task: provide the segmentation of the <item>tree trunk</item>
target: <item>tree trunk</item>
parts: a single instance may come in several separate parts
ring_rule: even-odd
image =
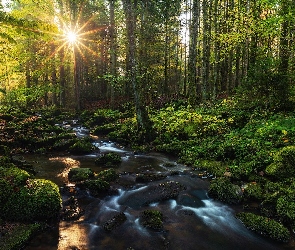
[[[151,139],[152,125],[150,120],[142,98],[141,87],[137,79],[137,72],[136,49],[136,39],[135,35],[136,31],[136,13],[135,15],[136,7],[136,1],[128,0],[122,0],[126,20],[127,38],[127,47],[128,61],[129,71],[127,72],[128,78],[133,88],[134,100],[135,104],[136,114],[138,129],[142,136],[143,140],[147,141]]]
[[[199,34],[200,11],[200,1],[198,0],[194,0],[193,2],[192,13],[192,17],[190,25],[190,37],[189,52],[188,71],[189,99],[190,103],[195,104],[200,100],[197,100],[197,86],[198,82],[197,71],[197,42]]]

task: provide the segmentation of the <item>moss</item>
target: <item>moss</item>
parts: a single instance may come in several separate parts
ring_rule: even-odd
[[[69,149],[70,153],[77,154],[86,154],[91,152],[95,150],[95,146],[88,140],[86,139],[82,139],[73,144]]]
[[[22,249],[25,245],[37,231],[41,229],[41,225],[37,223],[32,224],[22,225],[17,226],[14,230],[4,236],[3,239],[1,236],[0,246],[0,250],[15,250]]]
[[[266,170],[266,174],[275,178],[279,179],[284,178],[295,177],[295,167],[294,169],[295,161],[295,146],[287,146],[278,151],[277,153],[274,157],[274,162],[268,166],[267,166]]]
[[[109,183],[105,181],[100,179],[95,179],[97,180],[88,180],[83,183],[82,186],[83,187],[89,190],[90,192],[93,196],[97,196],[103,193],[108,190],[109,190],[110,186],[110,184]]]
[[[160,211],[154,210],[146,210],[142,212],[140,216],[140,221],[142,225],[148,228],[156,230],[159,230],[163,229],[163,215]]]
[[[94,175],[94,173],[92,169],[88,168],[73,168],[69,170],[68,177],[69,181],[75,182],[82,181],[86,180],[93,177]]]
[[[117,214],[110,219],[103,223],[102,227],[107,231],[111,231],[123,224],[127,219],[126,215],[122,212],[121,212]]]
[[[225,177],[221,177],[211,181],[210,186],[208,191],[208,195],[213,198],[230,204],[235,204],[240,202],[242,198],[241,190],[238,186],[231,183],[229,179]]]
[[[252,213],[239,213],[238,215],[237,213],[237,218],[241,220],[244,225],[249,229],[257,233],[265,236],[277,241],[284,242],[288,242],[290,238],[290,233],[286,227],[285,227],[280,223],[274,220],[262,216],[256,215]]]
[[[115,169],[111,168],[110,169],[104,170],[97,174],[97,177],[102,180],[107,181],[107,182],[114,181],[118,178],[118,174],[116,173]]]
[[[53,218],[57,216],[61,207],[61,198],[58,186],[54,183],[48,180],[38,179],[28,180],[26,185],[14,190],[2,208],[2,212],[1,216],[9,220],[16,221],[14,220],[26,221],[41,220],[45,220]]]
[[[13,188],[11,184],[6,180],[4,179],[0,179],[0,205],[5,204],[5,203],[11,195],[13,192]],[[1,208],[0,210],[1,212]]]
[[[30,176],[30,174],[24,170],[21,169],[16,167],[2,168],[0,166],[0,178],[2,178],[10,182],[12,186],[20,186],[25,184],[27,180]]]
[[[244,196],[246,199],[255,200],[259,200],[263,199],[263,191],[261,187],[258,183],[249,183],[245,189],[244,192]]]
[[[219,161],[209,160],[199,160],[195,162],[194,165],[201,169],[206,169],[209,173],[219,177],[223,176],[225,171],[226,171],[226,165],[223,163]]]
[[[99,165],[100,164],[104,164],[110,166],[117,165],[121,163],[121,159],[120,155],[117,155],[119,154],[113,152],[109,152],[109,153],[102,154],[100,157],[95,160],[95,164]]]

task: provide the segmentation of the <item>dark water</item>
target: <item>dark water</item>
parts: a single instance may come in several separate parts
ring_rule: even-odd
[[[174,160],[164,155],[154,153],[143,155],[137,155],[110,142],[98,141],[94,144],[103,152],[115,151],[121,155],[123,160],[117,171],[121,173],[126,185],[118,187],[118,193],[99,199],[86,195],[80,201],[85,210],[85,214],[77,221],[62,221],[55,227],[36,237],[25,249],[30,250],[57,250],[75,249],[86,250],[95,249],[116,250],[127,249],[150,250],[167,249],[171,250],[220,249],[270,250],[275,249],[294,249],[291,245],[279,244],[268,240],[247,230],[234,215],[237,208],[228,206],[208,198],[206,191],[209,185],[208,181],[199,178],[192,174],[188,168],[182,165],[177,165]],[[134,206],[132,202],[127,203],[132,197],[148,188],[151,183],[138,184],[134,183],[134,174],[142,171],[165,172],[178,171],[179,175],[170,175],[164,181],[178,181],[187,187],[186,191],[181,192],[177,199],[173,199],[144,206]],[[94,159],[97,154],[82,156],[28,156],[27,161],[33,161],[38,172],[37,177],[50,179],[61,186],[67,181],[67,173],[71,167],[89,167],[98,172],[104,168],[94,165]],[[164,214],[164,229],[159,232],[144,228],[139,222],[139,216],[142,211],[148,209],[158,209]],[[122,225],[110,232],[106,232],[101,225],[114,214],[123,211],[127,219]],[[171,167],[165,167],[165,163],[175,164]]]

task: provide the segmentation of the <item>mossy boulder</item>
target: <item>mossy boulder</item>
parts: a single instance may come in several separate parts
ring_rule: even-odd
[[[154,181],[161,180],[165,179],[167,176],[163,174],[150,172],[145,172],[147,173],[140,173],[136,175],[136,181],[139,182],[143,183],[150,182]]]
[[[115,166],[120,164],[122,160],[121,161],[121,156],[119,154],[112,152],[107,153],[103,154],[95,160],[95,164],[98,165]]]
[[[107,182],[114,181],[120,176],[117,174],[115,169],[111,168],[110,169],[104,170],[98,173],[96,177]]]
[[[109,183],[105,181],[100,179],[95,179],[97,180],[88,180],[83,183],[81,183],[80,187],[83,188],[88,189],[91,194],[91,195],[95,196],[99,196],[99,195],[103,194],[110,189],[110,185]]]
[[[26,185],[15,188],[9,197],[4,205],[0,207],[1,213],[1,217],[13,221],[15,220],[24,221],[45,220],[53,218],[58,216],[61,205],[61,198],[58,186],[54,183],[48,180],[40,179],[29,179],[26,181]]]
[[[111,231],[123,224],[127,219],[126,215],[122,212],[115,214],[112,218],[104,222],[102,226],[105,231]]]
[[[271,176],[277,179],[284,178],[295,177],[295,146],[287,146],[278,151],[274,157],[274,162],[267,166],[266,171],[265,171],[267,175]]]
[[[71,146],[69,148],[70,153],[80,155],[90,153],[94,151],[95,150],[95,146],[88,140],[86,139],[83,139],[79,140]]]
[[[208,190],[208,195],[212,198],[216,199],[229,204],[235,204],[239,203],[242,199],[242,192],[240,187],[231,183],[228,177],[222,177],[211,181],[210,186]]]
[[[250,183],[245,187],[244,192],[244,197],[249,200],[259,200],[263,199],[263,190],[260,185],[261,184],[257,183],[253,182],[254,183]]]
[[[263,216],[261,216],[251,213],[246,213],[242,212],[237,214],[237,218],[241,220],[242,222],[248,229],[253,231],[259,234],[270,238],[277,241],[284,242],[288,242],[290,239],[290,234],[289,230],[280,223],[276,221]]]
[[[30,177],[30,174],[26,171],[16,167],[13,167],[13,165],[10,167],[6,168],[0,167],[0,178],[2,178],[8,181],[9,181],[12,186],[17,186],[24,185],[29,177]]]
[[[69,170],[68,177],[69,181],[74,182],[84,181],[90,178],[94,177],[94,173],[92,169],[88,168],[73,168]]]
[[[0,205],[5,204],[5,203],[14,191],[14,189],[10,182],[4,179],[0,179]],[[1,208],[0,210],[1,212]]]
[[[292,180],[292,184],[288,185],[288,187],[286,188],[281,188],[280,192],[281,196],[277,199],[276,208],[277,214],[281,219],[283,221],[287,224],[290,225],[295,225],[295,184]]]
[[[146,210],[142,212],[140,216],[140,222],[144,227],[149,228],[155,230],[162,230],[163,228],[163,215],[160,211],[156,210]]]
[[[33,223],[35,224],[21,224],[17,225],[9,232],[3,236],[1,236],[0,245],[0,250],[6,250],[23,249],[25,245],[34,235],[36,233],[42,228],[41,224],[37,223]]]

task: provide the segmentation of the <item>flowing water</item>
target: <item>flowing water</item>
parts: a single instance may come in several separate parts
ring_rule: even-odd
[[[38,173],[36,178],[48,178],[62,187],[67,181],[67,174],[70,168],[77,167],[89,167],[98,172],[105,169],[101,166],[96,166],[93,161],[98,154],[106,152],[116,152],[122,156],[122,164],[117,168],[121,181],[116,185],[117,191],[103,198],[94,198],[86,192],[81,191],[79,202],[86,212],[76,221],[60,221],[58,225],[33,239],[30,245],[25,248],[29,250],[61,250],[72,249],[89,250],[93,249],[114,250],[128,249],[149,250],[169,249],[173,250],[220,249],[224,250],[241,249],[254,250],[293,249],[289,246],[272,242],[247,230],[234,215],[238,207],[231,207],[211,199],[207,195],[209,181],[198,178],[187,166],[176,164],[175,159],[158,153],[138,154],[110,142],[97,139],[94,145],[100,150],[96,153],[82,156],[54,156],[42,155],[28,156],[26,161],[33,162]],[[148,187],[164,181],[176,181],[186,186],[186,190],[182,191],[177,198],[144,205],[140,201],[142,195],[148,194]],[[142,211],[148,209],[156,209],[162,212],[164,216],[164,228],[160,231],[153,231],[142,226],[139,221],[139,216]],[[148,171],[167,174],[166,179],[154,182],[140,183],[135,181],[136,173]],[[110,232],[103,229],[102,224],[119,212],[123,212],[127,218],[125,222]],[[80,129],[76,129],[77,136],[83,136],[87,131]],[[69,198],[64,195],[63,199]]]

